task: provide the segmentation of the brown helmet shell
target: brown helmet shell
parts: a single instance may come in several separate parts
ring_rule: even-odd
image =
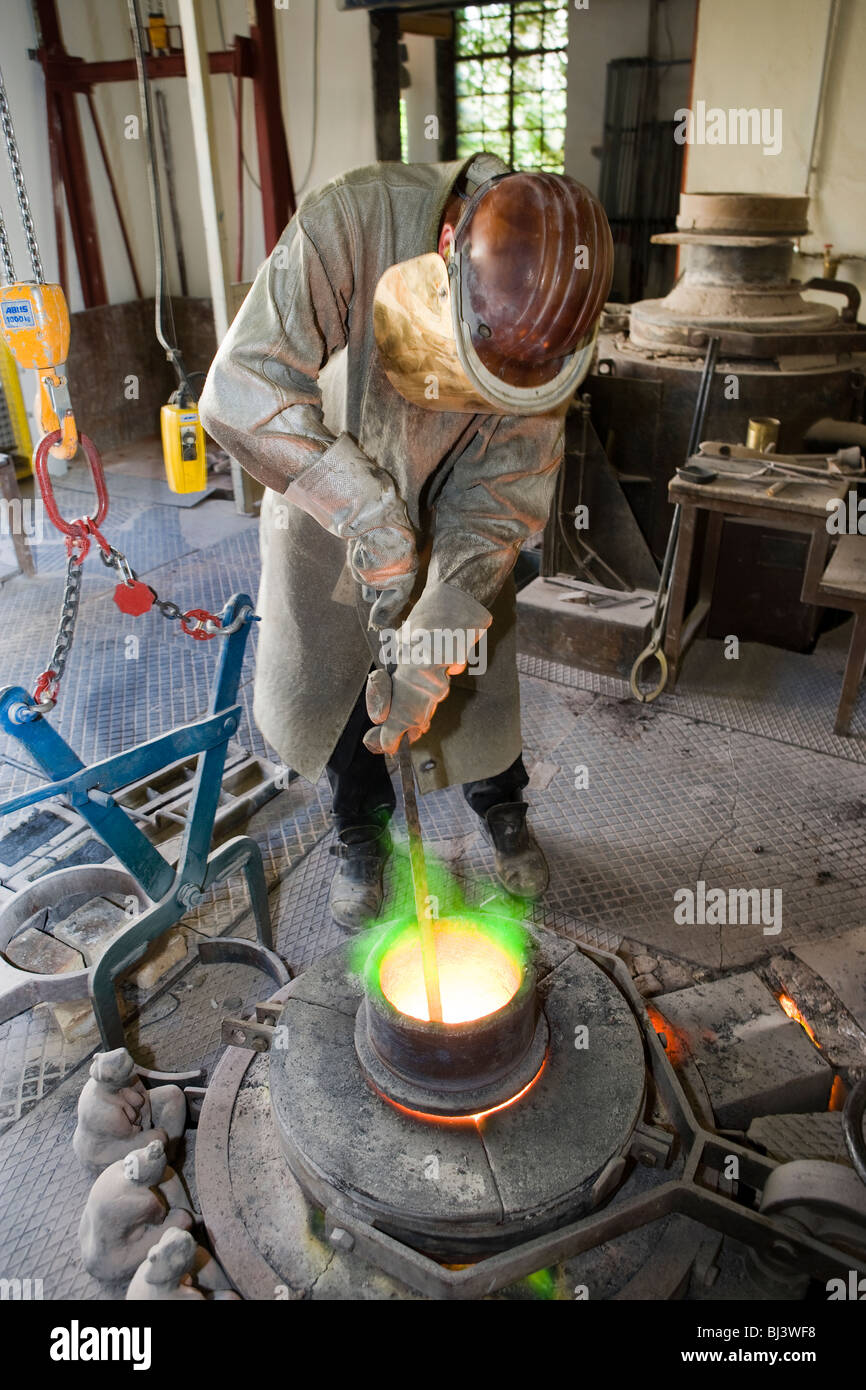
[[[502,175],[479,188],[466,206],[455,233],[455,258],[460,279],[461,316],[468,329],[475,352],[488,370],[514,386],[532,386],[553,379],[566,359],[591,333],[608,296],[613,276],[614,249],[609,226],[601,204],[588,189],[568,176],[535,171]]]

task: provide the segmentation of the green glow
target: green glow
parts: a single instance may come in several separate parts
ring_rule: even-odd
[[[553,1299],[556,1295],[556,1282],[552,1269],[542,1269],[528,1276],[525,1281],[536,1298],[543,1299]]]
[[[529,955],[530,937],[523,923],[527,904],[521,899],[507,899],[490,884],[490,892],[497,895],[491,911],[467,905],[457,882],[440,863],[427,854],[428,895],[434,920],[455,920],[473,926],[523,967]],[[394,918],[385,909],[385,921],[373,924],[349,945],[349,967],[351,972],[362,977],[367,989],[379,989],[379,970],[385,954],[399,944],[418,935],[417,919],[413,909]],[[411,869],[407,852],[399,846],[394,851],[395,892],[398,897],[412,897]],[[482,891],[482,900],[489,895]]]

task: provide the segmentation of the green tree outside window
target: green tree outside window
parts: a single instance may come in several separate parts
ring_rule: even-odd
[[[520,0],[516,3],[468,6],[455,12],[455,74],[457,101],[457,155],[464,158],[480,148],[496,154],[513,166],[563,172],[566,109],[568,0]]]

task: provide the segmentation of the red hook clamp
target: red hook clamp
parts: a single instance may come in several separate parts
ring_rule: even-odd
[[[184,633],[199,641],[210,640],[222,626],[219,617],[203,609],[193,609],[182,615],[180,626]],[[189,620],[195,620],[191,626]],[[210,625],[210,631],[206,625]]]
[[[49,669],[42,673],[36,683],[32,697],[35,704],[42,705],[50,703],[55,705],[58,697],[59,681],[56,671]]]
[[[102,464],[98,451],[90,438],[82,433],[79,437],[79,442],[87,458],[90,468],[97,501],[95,515],[68,522],[59,514],[47,463],[49,449],[61,441],[62,435],[59,429],[41,438],[34,455],[34,468],[46,510],[53,525],[67,537],[67,550],[71,549],[71,542],[84,543],[79,559],[83,560],[89,548],[90,536],[95,535],[103,549],[108,549],[107,544],[99,534],[99,528],[108,512],[108,496]]]

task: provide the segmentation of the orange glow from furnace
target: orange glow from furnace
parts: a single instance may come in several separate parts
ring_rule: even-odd
[[[813,1030],[793,1000],[789,995],[782,993],[778,998],[779,1003],[785,1014],[791,1019],[800,1024],[815,1045],[820,1048],[820,1044]]]
[[[436,947],[443,1022],[453,1024],[470,1022],[484,1017],[504,1007],[517,992],[522,978],[521,966],[503,947],[470,924],[457,919],[444,919],[435,924]],[[422,1021],[430,1021],[423,972],[420,940],[416,935],[400,941],[385,954],[380,965],[380,986],[384,995],[400,1013]]]
[[[409,1117],[426,1122],[440,1124],[464,1124],[473,1123],[477,1126],[484,1118],[514,1105],[533,1088],[544,1070],[547,1059],[546,1055],[537,1073],[520,1091],[508,1099],[481,1112],[469,1115],[445,1116],[413,1109],[400,1104],[375,1087],[376,1093],[389,1104]]]
[[[655,1033],[664,1037],[664,1046],[667,1057],[675,1068],[680,1066],[689,1055],[689,1050],[685,1040],[667,1019],[654,1007],[648,1001],[643,1002]]]

